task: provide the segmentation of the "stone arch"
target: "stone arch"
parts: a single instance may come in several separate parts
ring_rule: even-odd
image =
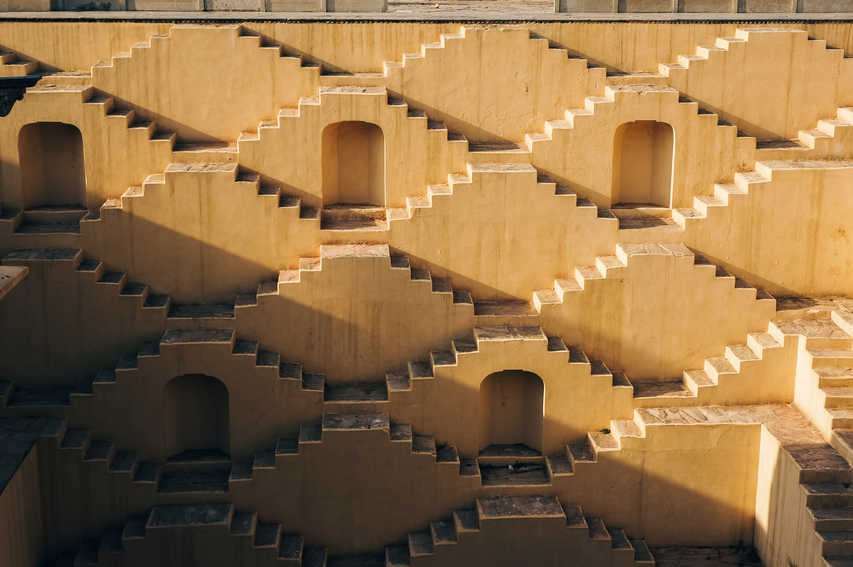
[[[86,208],[86,185],[84,155],[82,134],[76,126],[59,122],[33,122],[22,127],[18,135],[18,149],[23,199],[26,208],[52,206]]]
[[[621,124],[614,133],[612,204],[643,204],[670,208],[672,200],[674,149],[674,129],[669,123],[650,120],[638,120]]]
[[[206,451],[217,450],[229,455],[230,434],[229,419],[229,393],[227,388],[219,379],[203,374],[187,374],[173,378],[163,388],[164,432],[165,456],[173,456],[187,451],[202,450]]]
[[[488,375],[480,384],[480,428],[479,443],[481,451],[487,447],[498,446],[523,445],[540,453],[543,445],[544,396],[544,382],[540,376],[532,372],[521,370],[502,370]]]
[[[343,121],[327,125],[323,130],[322,143],[323,205],[345,204],[350,205],[368,205],[384,207],[386,202],[385,187],[385,147],[384,134],[380,126],[373,123],[358,121]]]

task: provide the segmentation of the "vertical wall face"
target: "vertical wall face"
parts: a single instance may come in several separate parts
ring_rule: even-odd
[[[24,126],[19,133],[19,156],[21,171],[22,186],[27,206],[60,205],[84,205],[86,201],[86,188],[82,137],[80,132],[75,126],[53,122],[40,122]]]
[[[542,447],[543,404],[544,390],[543,382],[536,374],[519,370],[506,370],[489,375],[482,383],[480,391],[480,449],[497,444],[524,444],[531,448],[541,451]]]
[[[227,388],[217,379],[199,374],[179,376],[171,381],[164,387],[164,404],[166,423],[165,433],[166,455],[175,455],[184,451],[200,449],[217,449],[229,454],[229,400]]]
[[[645,203],[666,207],[670,207],[673,157],[673,131],[671,126],[662,122],[642,120],[624,123],[617,129],[614,140],[614,166],[613,203]]]
[[[41,564],[45,547],[44,520],[42,513],[39,462],[38,450],[34,447],[28,453],[9,482],[5,485],[0,493],[0,533],[4,534],[0,539],[0,565],[21,566]],[[12,441],[7,438],[3,441],[11,445]]]
[[[385,206],[385,159],[384,136],[381,128],[371,123],[356,121],[334,123],[324,129],[322,138],[323,196],[324,204],[351,204]]]

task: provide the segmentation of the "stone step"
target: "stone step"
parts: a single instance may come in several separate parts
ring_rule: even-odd
[[[525,462],[542,463],[543,461],[541,452],[521,443],[514,444],[492,444],[480,451],[478,458],[481,463],[500,464],[510,464],[520,462]]]
[[[546,457],[546,463],[551,479],[555,477],[561,477],[570,476],[574,473],[571,460],[566,453],[560,453]]]
[[[80,391],[80,387],[64,385],[30,386],[12,385],[10,393],[7,398],[7,405],[10,407],[50,407],[69,406],[71,393]]]
[[[80,220],[88,213],[87,209],[81,205],[47,205],[43,206],[24,209],[22,213],[22,222],[25,223],[46,225],[55,224],[75,224],[79,225]]]
[[[304,548],[304,539],[301,535],[295,534],[281,534],[278,550],[278,559],[286,565],[300,565],[302,561]]]
[[[181,504],[161,505],[153,507],[149,516],[146,528],[209,526],[214,525],[229,526],[233,511],[232,503],[201,503],[199,504]]]
[[[507,465],[499,464],[489,464],[481,462],[479,466],[483,486],[545,486],[550,485],[550,479],[547,467],[543,458],[542,462],[521,462]]]
[[[258,520],[258,516],[256,512],[236,510],[232,518],[230,528],[230,535],[235,536],[246,536],[253,537]]]
[[[388,402],[388,386],[386,382],[362,382],[360,383],[344,383],[332,384],[326,383],[324,390],[324,401],[327,403],[357,403]]]
[[[811,508],[817,509],[836,508],[844,508],[853,506],[853,487],[842,484],[830,483],[804,483],[800,485],[806,496],[806,505]]]
[[[813,518],[816,530],[840,531],[849,530],[853,530],[853,508],[835,508],[833,509],[811,509],[810,511]]]
[[[556,496],[531,495],[519,496],[508,496],[504,495],[477,499],[476,503],[478,517],[483,520],[487,519],[518,518],[522,517],[531,518],[557,518],[565,520],[564,512]]]
[[[848,368],[853,366],[853,350],[842,349],[840,350],[811,350],[807,351],[812,360],[812,368],[818,368],[832,367],[841,368]]]
[[[458,541],[455,525],[452,517],[437,520],[430,522],[430,531],[434,546],[438,546],[456,544]]]
[[[325,207],[321,210],[321,230],[351,231],[383,231],[388,230],[387,210],[383,207],[355,205],[334,205]]]
[[[278,549],[282,532],[281,524],[275,523],[266,523],[258,521],[255,528],[255,535],[253,543],[253,547],[257,549]]]
[[[142,461],[137,466],[133,478],[134,482],[154,483],[158,483],[162,472],[162,463],[155,461]]]
[[[853,531],[832,531],[818,530],[817,533],[823,554],[827,556],[853,556]]]
[[[819,387],[849,387],[853,386],[853,368],[845,367],[824,367],[822,368],[815,368],[814,371],[819,380]]]
[[[825,396],[825,408],[853,408],[853,386],[827,386],[822,388],[822,390]]]
[[[183,304],[171,302],[167,317],[174,320],[189,319],[235,319],[234,304],[227,304],[223,303],[213,304]]]
[[[341,413],[339,414],[327,414],[323,416],[322,427],[323,431],[345,431],[388,430],[390,433],[390,422],[387,414],[381,413],[371,413],[357,414]]]
[[[644,540],[640,539],[631,539],[630,542],[635,551],[634,558],[635,567],[655,567],[655,560],[650,549]]]
[[[853,409],[842,408],[836,409],[831,408],[826,410],[830,417],[832,430],[849,430],[853,429]]]
[[[233,329],[169,329],[163,335],[160,340],[160,345],[197,344],[233,344],[236,337]]]
[[[573,464],[584,463],[594,463],[597,461],[594,449],[588,437],[587,437],[579,441],[568,444],[568,453]]]
[[[160,478],[158,485],[158,492],[163,493],[223,493],[228,492],[228,482],[231,468],[212,470],[165,471]]]

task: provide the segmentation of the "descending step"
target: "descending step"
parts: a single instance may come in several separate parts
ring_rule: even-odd
[[[15,228],[15,232],[25,234],[80,233],[80,220],[89,213],[83,205],[75,205],[59,206],[51,205],[25,209],[22,213],[20,224]]]

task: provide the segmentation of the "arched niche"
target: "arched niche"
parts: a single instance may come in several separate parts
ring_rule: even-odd
[[[86,208],[86,185],[82,134],[77,127],[69,124],[54,122],[37,122],[26,125],[19,131],[18,146],[22,191],[27,208],[48,207]]]
[[[534,373],[521,370],[504,370],[490,374],[480,384],[480,449],[515,446],[523,451],[523,446],[541,453],[544,409],[544,384],[541,378]]]
[[[163,396],[165,447],[167,457],[190,451],[218,451],[229,454],[229,395],[226,386],[216,378],[200,374],[187,374],[172,379],[165,385]]]
[[[670,208],[671,203],[674,155],[674,130],[668,123],[647,120],[641,120],[624,123],[617,128],[614,139],[612,204],[640,204]]]
[[[380,127],[371,123],[359,121],[345,121],[328,125],[322,133],[323,205],[371,205],[381,207],[385,207],[385,148],[384,135]]]

